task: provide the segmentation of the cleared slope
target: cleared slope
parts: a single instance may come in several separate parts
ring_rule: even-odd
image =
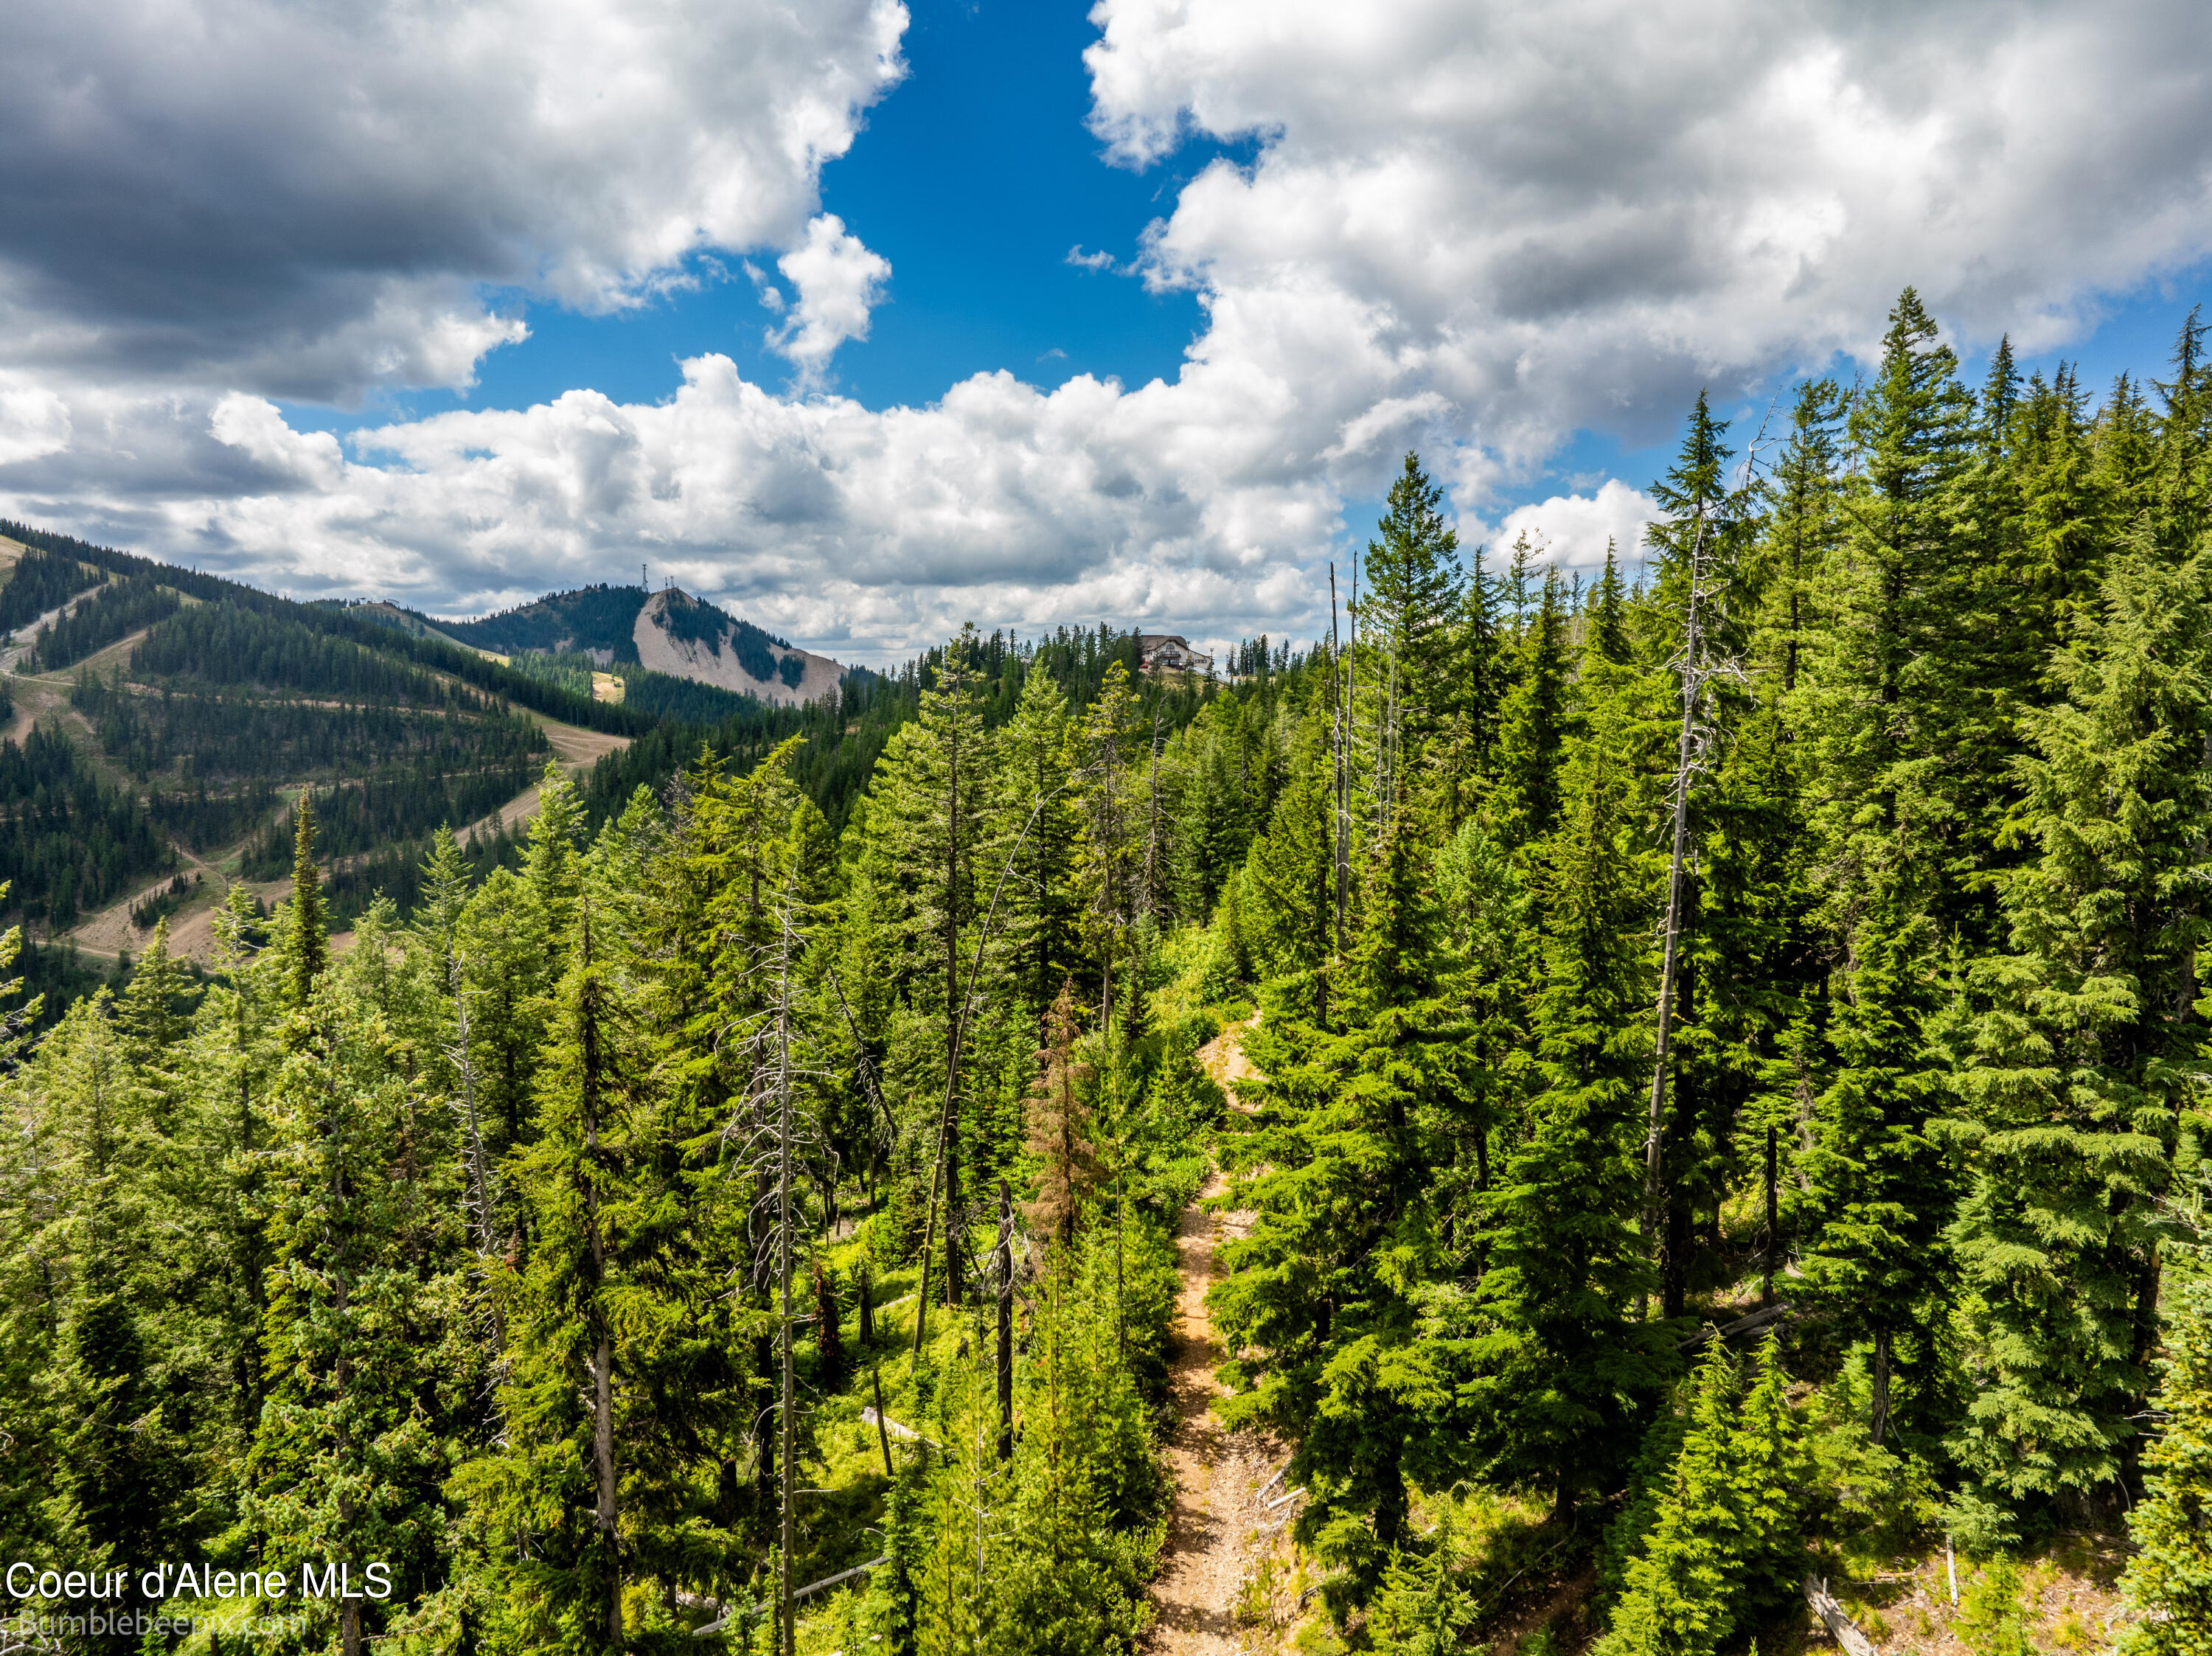
[[[647,669],[749,695],[775,705],[798,706],[836,695],[844,676],[844,668],[832,659],[781,643],[751,628],[740,634],[735,625],[715,628],[722,613],[673,589],[654,594],[641,610],[632,629],[635,658]]]

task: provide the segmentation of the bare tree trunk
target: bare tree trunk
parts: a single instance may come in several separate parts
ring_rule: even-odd
[[[1876,1331],[1871,1375],[1870,1441],[1877,1448],[1883,1441],[1889,1420],[1892,1362],[1892,1336],[1887,1327]]]
[[[1683,924],[1684,874],[1687,854],[1690,779],[1698,749],[1697,722],[1701,677],[1700,601],[1705,537],[1703,508],[1701,504],[1692,555],[1682,671],[1682,701],[1677,764],[1673,787],[1670,861],[1663,936],[1654,1071],[1649,1097],[1645,1150],[1645,1223],[1647,1244],[1656,1256],[1662,1251],[1665,1135],[1664,1113],[1671,1071],[1671,1042],[1676,993],[1676,973]]]
[[[1774,1299],[1774,1282],[1779,1245],[1778,1206],[1777,1179],[1778,1162],[1778,1129],[1771,1122],[1765,1131],[1764,1173],[1766,1226],[1762,1304],[1771,1304]]]
[[[953,714],[950,730],[950,761],[948,804],[948,852],[945,936],[947,1101],[940,1150],[945,1170],[947,1244],[944,1253],[946,1305],[958,1304],[960,1277],[957,1253],[951,1243],[951,1230],[960,1210],[959,1108],[957,1082],[961,1042],[958,1025],[965,1009],[958,1002],[957,940],[958,856],[960,826],[959,756],[960,691],[964,689],[964,678],[955,678]],[[948,673],[960,670],[954,668],[948,652]]]
[[[489,1255],[493,1248],[488,1168],[475,1101],[473,1058],[470,1049],[469,1021],[465,996],[456,995],[458,1055],[462,1085],[462,1109],[470,1201],[475,1240],[479,1253]]]
[[[343,1656],[362,1656],[364,1647],[360,1601],[349,1598],[340,1599],[341,1641]],[[333,1287],[337,1326],[346,1329],[349,1301],[347,1262],[342,1239],[333,1238]],[[336,1389],[341,1399],[349,1396],[352,1371],[350,1341],[340,1347],[335,1369]],[[342,1495],[338,1503],[341,1530],[345,1536],[348,1562],[351,1561],[351,1528],[355,1511],[350,1499]],[[332,1152],[332,1186],[335,1208],[342,1205],[345,1198],[344,1181],[333,1143]],[[350,1430],[343,1414],[336,1425],[338,1454],[342,1465],[349,1448]],[[331,1118],[334,1140],[337,1124],[335,1110]]]
[[[1352,834],[1352,806],[1355,785],[1357,716],[1357,658],[1358,624],[1358,588],[1359,568],[1356,552],[1352,563],[1350,589],[1346,610],[1346,707],[1340,831],[1337,849],[1338,952],[1340,957],[1345,951],[1350,881],[1349,870]]]
[[[872,1382],[875,1402],[876,1422],[878,1430],[879,1444],[887,1478],[896,1478],[896,1471],[889,1445],[887,1425],[880,1383],[880,1364],[872,1366]]]
[[[793,1501],[794,1397],[792,1289],[792,1107],[789,1061],[789,949],[787,931],[780,920],[779,976],[776,1014],[778,1117],[778,1266],[782,1338],[781,1357],[781,1489],[779,1593],[780,1656],[795,1656],[795,1626],[791,1570],[795,1537]]]
[[[913,1361],[916,1365],[925,1340],[931,1284],[932,1247],[946,1149],[945,1137],[954,1119],[951,1082],[957,1071],[949,1065],[947,1090],[941,1115],[939,1148],[933,1168],[921,1247]],[[956,1065],[964,1035],[964,1024],[1004,887],[1030,830],[1047,804],[1064,790],[1064,786],[1039,798],[1000,871],[972,956],[967,993],[961,1003],[951,1052]]]
[[[996,1373],[1000,1425],[997,1451],[1000,1460],[1011,1459],[1013,1449],[1013,1395],[1012,1208],[1007,1184],[1002,1177],[999,1182],[1000,1215],[996,1256],[997,1289],[997,1325]]]
[[[600,1095],[603,1060],[599,1041],[595,983],[588,975],[592,963],[592,937],[587,910],[580,937],[585,978],[580,1028],[582,1062],[581,1097],[586,1151],[585,1207],[593,1292],[590,1315],[596,1334],[592,1367],[593,1465],[596,1488],[595,1528],[597,1543],[605,1556],[607,1578],[606,1624],[610,1649],[619,1651],[623,1642],[619,1552],[617,1484],[611,1418],[611,1342],[602,1303],[606,1274],[606,1240],[600,1221],[599,1164]]]
[[[1151,738],[1150,789],[1149,818],[1146,863],[1146,904],[1147,911],[1157,918],[1161,913],[1158,894],[1158,858],[1159,810],[1158,764],[1160,755],[1159,727],[1160,715],[1156,711]]]
[[[1338,690],[1338,675],[1344,654],[1338,643],[1335,573],[1333,560],[1329,565],[1331,604],[1330,662],[1332,789],[1332,859],[1334,893],[1334,957],[1340,959],[1344,952],[1349,870],[1349,670],[1341,695]],[[1324,973],[1320,987],[1320,1025],[1328,1028],[1329,976]]]

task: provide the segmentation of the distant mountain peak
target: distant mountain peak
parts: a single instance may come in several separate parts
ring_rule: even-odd
[[[833,659],[806,652],[678,588],[671,586],[650,596],[641,607],[633,625],[632,643],[637,661],[647,668],[749,695],[775,704],[791,705],[817,701],[836,691],[846,670]]]
[[[452,621],[417,616],[424,627],[477,649],[507,656],[526,651],[586,652],[606,663],[629,663],[783,705],[815,701],[836,690],[845,671],[835,660],[809,652],[675,585],[649,591],[642,586],[602,584],[552,594],[476,621]]]

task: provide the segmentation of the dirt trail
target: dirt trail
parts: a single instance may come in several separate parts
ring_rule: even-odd
[[[1245,1233],[1251,1215],[1207,1213],[1202,1204],[1227,1187],[1218,1173],[1206,1192],[1181,1216],[1176,1240],[1179,1291],[1170,1395],[1176,1424],[1165,1454],[1177,1490],[1170,1532],[1152,1595],[1158,1619],[1152,1647],[1162,1656],[1236,1656],[1246,1647],[1235,1621],[1235,1603],[1265,1511],[1258,1492],[1286,1457],[1270,1435],[1256,1430],[1227,1431],[1211,1410],[1222,1389],[1213,1373],[1226,1356],[1206,1307],[1206,1291],[1218,1277],[1218,1243]],[[1222,1036],[1224,1068],[1249,1076],[1232,1028]]]
[[[1244,1054],[1243,1042],[1245,1033],[1261,1020],[1256,1010],[1248,1021],[1227,1026],[1212,1040],[1199,1048],[1194,1056],[1206,1072],[1227,1093],[1232,1107],[1243,1107],[1236,1094],[1234,1083],[1243,1079],[1258,1078],[1259,1073]]]

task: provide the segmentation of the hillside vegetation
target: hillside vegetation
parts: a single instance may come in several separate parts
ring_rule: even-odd
[[[271,910],[231,886],[205,984],[179,971],[160,925],[126,987],[78,998],[0,1085],[0,1551],[60,1570],[186,1559],[214,1568],[218,1610],[281,1650],[1083,1656],[1146,1648],[1169,1537],[1237,1550],[1244,1579],[1168,1633],[1187,1650],[1772,1656],[1828,1641],[1808,1601],[1893,1651],[2202,1653],[2212,1639],[2212,1260],[2203,1253],[2212,754],[2212,382],[2193,318],[2164,378],[2092,401],[2069,377],[2020,382],[2004,349],[1977,392],[1909,289],[1863,386],[1811,381],[1763,435],[1692,409],[1638,568],[1570,580],[1529,545],[1462,549],[1411,454],[1324,640],[1246,642],[1232,685],[1140,676],[1132,634],[959,635],[810,708],[733,707],[707,726],[597,703],[611,750],[580,780],[546,767],[520,843],[476,858],[450,828],[409,842],[472,773],[533,764],[553,685],[384,623],[238,601],[275,629],[232,677],[156,642],[76,682],[112,812],[252,780],[245,731],[311,772],[288,813],[292,883]],[[1251,1475],[1228,1538],[1174,1523],[1176,1234],[1212,1187],[1223,1276],[1181,1286],[1221,1343],[1219,1427]],[[414,857],[335,948],[328,889],[377,839]],[[228,1648],[208,1603],[131,1571],[112,1606],[198,1618],[173,1648]],[[388,1597],[270,1592],[329,1563],[388,1571]],[[82,1613],[37,1584],[5,1609]]]

